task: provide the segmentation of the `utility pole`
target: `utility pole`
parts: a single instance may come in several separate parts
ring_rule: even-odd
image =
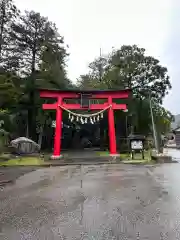
[[[159,152],[159,146],[157,136],[156,128],[154,118],[152,106],[151,93],[149,93],[149,101],[150,111],[152,124],[153,136],[155,144],[155,147],[158,154]]]

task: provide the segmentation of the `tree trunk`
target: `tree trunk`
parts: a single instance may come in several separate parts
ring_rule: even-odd
[[[40,147],[41,150],[42,141],[44,130],[44,125],[46,124],[43,124],[42,126],[41,124],[40,131],[38,139],[38,144]]]
[[[4,22],[5,16],[5,1],[3,1],[2,4],[2,17],[1,15],[2,20],[0,28],[1,29],[0,34],[0,58],[1,60],[1,56],[3,41],[3,36],[4,28],[5,20]]]
[[[29,101],[29,107],[30,105],[28,112],[28,122],[29,136],[32,140],[36,141],[36,129],[35,106],[34,101],[35,103],[35,96],[34,92],[35,88],[35,63],[36,51],[33,51],[32,54],[32,60],[31,75],[30,79],[31,83],[30,84]]]
[[[40,127],[40,130],[38,138],[38,144],[40,147],[41,150],[42,141],[44,133],[45,123],[46,125],[46,119],[44,119],[44,120]]]
[[[29,138],[29,132],[28,125],[27,123],[26,130],[26,137]]]

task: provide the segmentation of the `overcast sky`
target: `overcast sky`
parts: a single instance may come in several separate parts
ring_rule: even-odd
[[[159,59],[163,65],[167,66],[173,87],[171,92],[164,102],[164,105],[175,114],[180,113],[180,106],[179,102],[180,98],[179,76],[180,70],[179,64],[180,60],[180,38],[177,36],[180,36],[180,0],[50,0],[15,0],[16,5],[22,10],[32,10],[37,11],[46,16],[52,21],[54,21],[59,29],[60,34],[64,36],[66,44],[68,44],[70,55],[68,63],[68,74],[70,79],[74,81],[82,74],[87,72],[88,63],[98,56],[101,47],[103,53],[111,52],[112,47],[117,48],[124,44],[136,44],[146,49],[147,53]]]

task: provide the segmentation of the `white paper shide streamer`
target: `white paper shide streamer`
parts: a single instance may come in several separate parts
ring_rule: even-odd
[[[100,121],[100,119],[102,119],[104,115],[104,112],[111,107],[112,107],[111,105],[100,111],[96,113],[88,114],[81,114],[73,112],[68,109],[64,108],[63,106],[59,105],[59,107],[60,107],[64,110],[69,113],[68,117],[71,122],[73,122],[75,120],[80,123],[83,124],[90,122],[92,124],[93,124]]]

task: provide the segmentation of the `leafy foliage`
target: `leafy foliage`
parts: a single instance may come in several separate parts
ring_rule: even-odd
[[[19,16],[19,12],[15,5],[14,5],[12,0],[1,0],[0,3],[0,66],[5,68],[8,69],[17,69],[18,63],[18,56],[17,56],[14,54],[15,44],[13,37],[12,39],[10,34],[11,33],[12,29],[11,27],[12,23],[16,22]]]
[[[66,50],[64,47],[64,43],[63,38],[59,35],[55,24],[51,23],[48,19],[33,11],[27,12],[26,10],[25,15],[21,15],[19,22],[12,24],[12,28],[11,37],[16,40],[16,53],[19,57],[20,61],[20,65],[19,72],[24,77],[24,81],[23,86],[24,95],[21,100],[23,104],[27,106],[28,114],[28,122],[27,126],[28,130],[27,133],[32,139],[36,139],[36,120],[35,120],[39,110],[38,106],[39,98],[36,97],[35,91],[38,87],[49,88],[54,88],[61,89],[66,87],[69,83],[66,77],[65,64]]]
[[[67,77],[66,78],[65,65],[64,60],[66,56],[67,55],[65,49],[59,44],[63,44],[63,39],[59,39],[60,43],[58,44],[57,42],[51,43],[53,42],[48,43],[45,45],[41,55],[40,68],[38,76],[39,78],[39,85],[44,87],[46,84],[46,88],[51,88],[62,89],[66,88],[69,83]]]
[[[150,56],[145,56],[145,49],[137,47],[136,45],[131,46],[125,45],[118,50],[113,50],[108,56],[104,56],[97,59],[89,65],[89,74],[80,76],[78,83],[79,87],[83,89],[121,89],[128,88],[132,89],[133,95],[133,100],[130,104],[131,113],[133,120],[134,127],[136,132],[141,133],[148,134],[151,128],[151,120],[149,108],[149,94],[153,101],[154,111],[158,123],[158,128],[161,133],[167,132],[170,126],[173,116],[161,106],[164,97],[168,92],[171,87],[166,67],[161,66],[158,60]]]

